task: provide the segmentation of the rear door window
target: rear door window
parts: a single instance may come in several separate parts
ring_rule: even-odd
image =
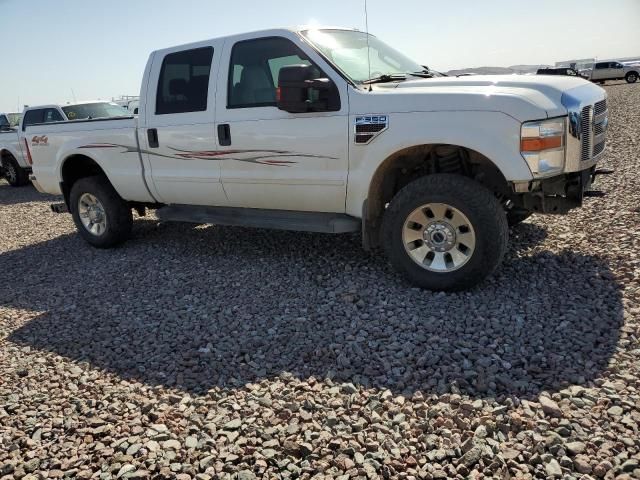
[[[36,109],[34,110],[30,110],[25,113],[23,125],[23,129],[28,126],[38,124],[44,123],[44,109]]]
[[[605,62],[601,62],[603,63],[598,63],[595,65],[595,69],[605,69],[609,68],[609,63]]]
[[[159,76],[156,99],[156,115],[207,111],[207,106],[210,74],[213,55],[213,47],[205,47],[168,54],[164,59]]]

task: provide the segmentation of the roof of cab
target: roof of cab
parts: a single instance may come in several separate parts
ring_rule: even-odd
[[[151,53],[162,52],[169,50],[192,48],[196,48],[214,40],[217,41],[225,41],[254,36],[256,37],[279,36],[284,34],[297,33],[303,32],[307,30],[334,30],[355,31],[359,31],[358,29],[352,28],[329,26],[307,25],[299,25],[301,26],[289,27],[285,27],[245,32],[219,37],[215,37],[185,44],[169,46],[167,47],[155,50]]]

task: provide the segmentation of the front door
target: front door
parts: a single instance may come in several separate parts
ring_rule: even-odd
[[[198,47],[173,49],[156,53],[150,68],[150,84],[147,90],[146,103],[143,115],[145,128],[141,129],[140,144],[150,186],[160,202],[168,204],[227,205],[227,200],[220,178],[221,166],[216,154],[215,119],[215,88],[216,76],[215,67],[220,56],[222,43],[213,41]]]
[[[303,211],[344,212],[348,169],[348,105],[345,82],[312,51],[304,52],[290,39],[282,37],[266,37],[239,41],[225,46],[224,59],[219,78],[216,120],[221,150],[226,151],[222,165],[222,181],[231,206],[239,207]],[[340,106],[336,111],[294,114],[279,110],[276,105],[276,94],[279,71],[282,67],[301,64],[312,65],[319,77],[328,77],[337,85],[341,99]]]
[[[611,78],[615,78],[620,79],[624,78],[624,65],[618,62],[611,62],[610,65]]]

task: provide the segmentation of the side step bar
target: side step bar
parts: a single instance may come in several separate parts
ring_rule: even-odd
[[[340,233],[357,232],[361,230],[361,220],[344,214],[307,212],[220,207],[193,206],[187,205],[169,205],[156,210],[156,215],[161,221],[172,222],[184,222],[273,229],[326,233]]]

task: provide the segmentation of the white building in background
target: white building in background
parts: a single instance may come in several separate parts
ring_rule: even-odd
[[[591,69],[596,60],[594,57],[589,59],[584,59],[568,60],[554,63],[556,67],[563,67],[572,68],[577,71],[584,69]]]
[[[139,96],[132,96],[124,95],[118,98],[112,98],[112,102],[113,102],[125,108],[134,114],[138,113],[139,100]]]

